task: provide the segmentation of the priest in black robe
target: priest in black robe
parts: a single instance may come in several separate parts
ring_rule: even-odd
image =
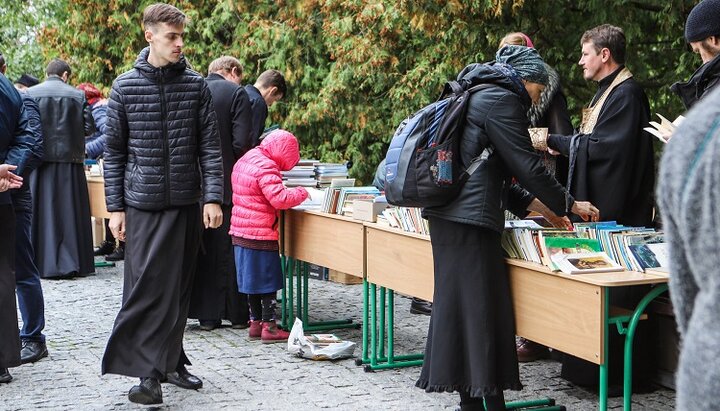
[[[582,123],[578,133],[570,136],[550,135],[547,142],[548,149],[569,157],[568,190],[577,201],[589,201],[599,209],[601,220],[631,226],[651,227],[653,223],[654,161],[652,137],[642,129],[648,125],[650,115],[648,100],[642,88],[625,66],[625,36],[621,28],[605,24],[585,32],[581,40],[582,56],[579,62],[585,79],[598,82],[598,89],[588,108],[584,110]],[[562,373],[563,377],[579,385],[597,386],[598,368],[585,361],[565,355]],[[622,348],[623,338],[615,333],[610,334],[610,383],[619,389],[622,379]],[[647,291],[646,287],[625,287],[611,292],[611,304],[632,309]],[[647,371],[647,350],[637,350],[634,357],[634,380],[636,384],[645,379]],[[642,346],[646,337],[641,324],[636,335],[635,346]]]

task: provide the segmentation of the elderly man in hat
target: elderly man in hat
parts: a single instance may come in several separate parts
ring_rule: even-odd
[[[685,38],[694,52],[700,55],[703,64],[698,68],[688,81],[676,83],[670,88],[680,96],[686,109],[690,109],[694,104],[705,96],[720,83],[720,0],[704,0],[693,8],[687,19],[685,29]]]

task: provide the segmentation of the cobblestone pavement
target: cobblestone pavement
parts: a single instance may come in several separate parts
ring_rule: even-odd
[[[332,362],[315,362],[290,356],[281,344],[265,345],[247,340],[247,330],[235,330],[228,327],[208,332],[200,331],[196,321],[190,320],[185,335],[185,348],[194,364],[189,370],[204,379],[204,388],[196,392],[164,384],[164,404],[157,409],[180,410],[311,410],[320,409],[357,410],[455,410],[458,402],[457,394],[428,394],[413,386],[419,372],[419,367],[366,373],[351,360]],[[97,275],[80,279],[43,281],[47,318],[46,332],[50,356],[36,363],[11,369],[15,381],[0,386],[0,410],[120,410],[148,408],[129,403],[126,394],[135,379],[111,375],[100,376],[100,360],[120,304],[122,288],[122,262],[117,268],[99,268]],[[552,397],[569,410],[597,410],[597,395],[573,386],[559,377],[560,363],[546,360],[520,366],[521,378],[526,388],[519,392],[506,392],[507,400]],[[330,282],[311,280],[311,317],[316,320],[343,317],[361,320],[361,285],[341,285]],[[396,353],[419,352],[423,348],[429,317],[408,314],[409,298],[396,298]],[[672,410],[674,406],[674,391],[660,389],[650,394],[634,395],[634,410]],[[361,343],[360,330],[337,330],[336,335]],[[609,401],[612,409],[622,409],[620,399],[614,398]]]

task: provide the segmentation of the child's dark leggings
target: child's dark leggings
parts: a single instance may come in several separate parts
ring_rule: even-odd
[[[250,318],[254,321],[260,320],[264,322],[275,321],[276,293],[272,293],[260,294],[249,294],[248,299],[250,310]]]

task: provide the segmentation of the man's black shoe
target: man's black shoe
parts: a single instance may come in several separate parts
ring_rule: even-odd
[[[431,315],[432,307],[432,303],[415,297],[413,297],[411,302],[410,313],[415,314],[427,315]]]
[[[21,357],[21,364],[33,363],[43,358],[48,356],[48,352],[45,342],[27,341],[27,340],[22,342]]]
[[[10,374],[7,368],[0,368],[0,383],[7,383],[12,382],[13,378]]]
[[[124,260],[124,245],[120,244],[115,250],[115,251],[105,256],[105,260],[108,261],[120,261]]]
[[[199,320],[200,328],[201,330],[206,331],[210,331],[220,327],[222,323],[221,324],[221,320]]]
[[[128,398],[131,402],[141,404],[160,404],[163,402],[162,397],[162,391],[161,386],[158,380],[154,378],[140,378],[140,384],[132,387],[129,392]]]
[[[187,369],[184,366],[180,366],[176,372],[168,373],[166,377],[167,382],[168,382],[182,388],[196,390],[202,388],[203,384],[202,380],[195,376],[189,373]]]
[[[112,253],[115,248],[115,242],[104,240],[99,247],[94,250],[94,255],[97,256],[103,256]]]

